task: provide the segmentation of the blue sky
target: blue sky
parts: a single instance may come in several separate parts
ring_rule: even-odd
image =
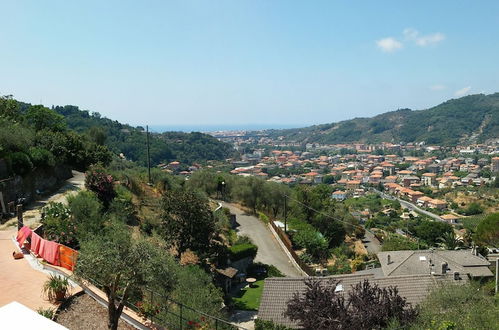
[[[266,124],[303,126],[377,114],[399,108],[424,109],[452,98],[472,93],[491,93],[499,91],[499,1],[247,1],[240,0],[216,1],[33,1],[2,1],[2,18],[0,22],[0,94],[13,94],[18,100],[49,105],[73,104],[117,120],[137,125],[217,125]]]

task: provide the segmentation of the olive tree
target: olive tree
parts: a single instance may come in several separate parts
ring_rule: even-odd
[[[173,288],[176,280],[175,271],[175,265],[173,259],[153,243],[143,238],[134,239],[126,226],[116,223],[110,225],[104,234],[95,236],[81,243],[81,248],[75,271],[77,279],[86,280],[102,289],[107,296],[108,304],[108,329],[117,329],[120,316],[132,293],[139,291],[146,287],[153,288],[161,294],[168,294]]]

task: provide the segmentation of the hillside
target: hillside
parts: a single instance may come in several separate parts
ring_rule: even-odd
[[[464,141],[482,142],[488,139],[499,137],[499,93],[487,95],[479,94],[450,100],[429,109],[416,111],[405,109],[384,113],[371,118],[357,118],[336,123],[317,125],[303,128],[279,130],[268,130],[269,134],[274,137],[282,136],[285,140],[306,143],[323,143],[330,144],[352,142],[419,142],[424,141],[428,144],[452,145]]]
[[[98,113],[81,110],[76,106],[68,105],[52,107],[54,111],[64,116],[69,128],[81,133],[84,133],[97,143],[105,145],[116,154],[123,153],[126,158],[144,165],[146,164],[146,135],[143,127],[134,127],[103,117]],[[185,163],[202,162],[209,160],[222,160],[232,156],[233,148],[228,144],[221,142],[209,135],[200,133],[167,132],[162,134],[150,133],[150,145],[151,161],[153,165],[163,162],[167,162],[175,160]]]

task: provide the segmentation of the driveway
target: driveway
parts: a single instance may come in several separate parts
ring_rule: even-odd
[[[257,256],[256,256],[255,261],[275,266],[278,269],[285,275],[291,277],[300,277],[301,273],[295,268],[270,231],[264,223],[254,216],[246,214],[245,212],[231,204],[227,203],[222,203],[224,207],[230,208],[231,213],[236,214],[236,221],[240,225],[236,228],[238,235],[245,235],[249,237],[258,248]]]
[[[362,241],[367,250],[370,254],[376,254],[381,251],[382,246],[378,239],[374,236],[375,235],[366,229],[365,231],[365,235]]]

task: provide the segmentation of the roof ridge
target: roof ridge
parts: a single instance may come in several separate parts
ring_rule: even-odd
[[[412,249],[411,253],[409,253],[407,257],[404,259],[394,268],[387,274],[385,275],[388,276],[391,274],[403,264],[407,259],[413,255],[414,255],[415,250],[414,252]]]

